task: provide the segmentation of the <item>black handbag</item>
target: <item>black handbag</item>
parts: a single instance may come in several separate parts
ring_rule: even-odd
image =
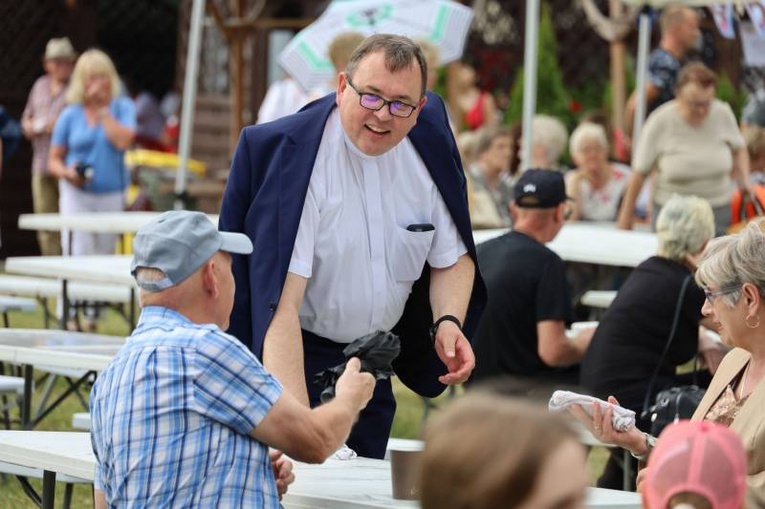
[[[668,424],[684,419],[688,419],[692,416],[704,395],[706,390],[694,385],[677,386],[661,391],[657,394],[653,405],[649,407],[650,397],[660,369],[675,336],[685,294],[692,277],[688,275],[683,282],[680,291],[676,306],[671,329],[665,348],[651,378],[645,397],[641,418],[650,417],[651,425],[651,433],[654,437],[658,437],[662,431]],[[694,364],[694,374],[697,370],[697,355]]]
[[[651,434],[657,438],[663,429],[670,423],[683,419],[687,419],[692,416],[702,399],[706,391],[695,385],[673,387],[660,392],[656,396],[655,404],[649,408],[651,423]]]

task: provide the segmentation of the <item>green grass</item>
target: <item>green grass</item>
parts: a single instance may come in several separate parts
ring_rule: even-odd
[[[419,438],[421,434],[421,427],[423,420],[424,406],[421,398],[394,379],[393,386],[398,406],[393,425],[391,435],[398,438]],[[74,413],[84,411],[76,398],[70,397],[40,423],[36,430],[72,431],[71,420]],[[0,475],[0,509],[32,509],[36,507],[23,492],[15,478]],[[97,332],[112,335],[129,335],[129,327],[123,318],[113,310],[108,310],[99,322]],[[34,313],[13,312],[9,314],[10,326],[17,328],[44,328],[43,312],[39,310]],[[591,452],[588,463],[591,479],[596,479],[602,469],[608,453],[604,448],[594,448]],[[74,487],[74,494],[72,504],[72,508],[85,508],[92,507],[92,496],[91,487],[87,485],[79,485]],[[438,406],[448,403],[449,395],[445,394],[431,402],[437,411]],[[56,494],[57,508],[63,499],[63,485],[58,484]],[[34,402],[39,401],[42,384],[38,384]],[[32,480],[32,485],[39,491],[41,487],[41,481]],[[58,391],[63,388],[63,381],[57,387]],[[457,394],[461,394],[461,389],[457,389]]]

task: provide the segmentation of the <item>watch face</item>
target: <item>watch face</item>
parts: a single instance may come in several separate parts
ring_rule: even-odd
[[[646,442],[649,448],[652,449],[654,448],[657,442],[657,438],[651,435],[646,435]]]

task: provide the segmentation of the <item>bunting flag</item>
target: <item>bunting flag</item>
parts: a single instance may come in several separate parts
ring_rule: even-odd
[[[745,5],[749,18],[758,34],[761,37],[765,37],[765,0],[751,0],[745,4]]]
[[[709,7],[719,31],[724,38],[731,39],[735,39],[735,34],[733,20],[733,8],[731,2],[729,1],[723,5],[717,4],[709,6]]]

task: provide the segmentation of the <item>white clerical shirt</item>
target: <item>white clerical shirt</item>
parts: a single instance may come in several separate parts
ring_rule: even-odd
[[[433,268],[452,266],[467,250],[440,194],[427,169],[408,138],[380,156],[367,156],[356,148],[342,129],[339,113],[336,109],[328,118],[311,177],[289,268],[289,272],[309,279],[299,315],[301,328],[343,344],[376,330],[390,330],[399,320],[414,282],[420,277],[426,260]],[[409,231],[430,229],[411,225],[433,225],[431,231]],[[446,147],[433,147],[433,150],[446,150]]]

